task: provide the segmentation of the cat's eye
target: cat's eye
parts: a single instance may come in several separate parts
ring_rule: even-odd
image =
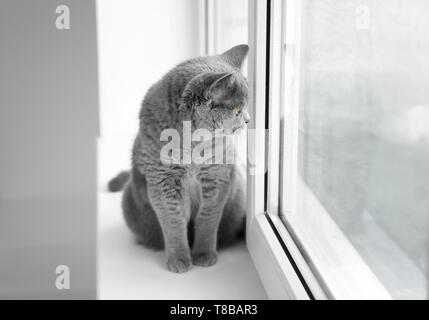
[[[238,116],[241,112],[242,111],[238,108],[237,107],[234,111],[235,116]]]

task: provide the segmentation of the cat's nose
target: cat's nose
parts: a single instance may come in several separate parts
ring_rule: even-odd
[[[243,119],[246,124],[250,122],[250,115],[246,110],[243,114]]]

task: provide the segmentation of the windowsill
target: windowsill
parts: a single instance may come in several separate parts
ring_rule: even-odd
[[[184,274],[175,274],[166,270],[164,252],[155,252],[135,244],[131,233],[127,228],[123,220],[120,205],[121,193],[109,193],[105,191],[106,182],[118,171],[123,170],[128,163],[129,155],[128,145],[123,143],[126,141],[117,137],[116,139],[99,139],[99,160],[100,164],[99,181],[98,246],[98,298],[103,299],[229,299],[237,300],[268,299],[266,294],[244,243],[224,250],[220,251],[218,263],[210,268],[192,267],[190,271]]]

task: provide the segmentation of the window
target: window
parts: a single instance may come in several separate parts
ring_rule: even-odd
[[[429,175],[429,95],[428,84],[429,23],[426,16],[429,6],[425,0],[366,1],[360,0],[338,1],[327,0],[315,1],[281,0],[255,1],[249,1],[250,41],[252,48],[249,62],[254,128],[268,129],[266,139],[249,139],[250,162],[257,149],[266,151],[266,174],[249,177],[249,198],[248,246],[268,293],[272,298],[397,299],[424,299],[428,297],[429,249],[429,208],[427,179]]]
[[[232,1],[228,0],[206,0],[206,4],[208,12],[207,16],[208,30],[209,36],[207,40],[208,50],[207,50],[209,54],[223,52],[238,44],[247,43],[248,41],[248,0],[236,0]]]

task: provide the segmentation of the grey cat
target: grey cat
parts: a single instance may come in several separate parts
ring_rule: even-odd
[[[244,128],[250,119],[247,109],[248,91],[247,83],[240,70],[248,51],[248,45],[238,45],[220,55],[194,58],[184,62],[175,67],[149,89],[143,101],[140,116],[140,128],[134,143],[132,154],[132,168],[130,172],[123,172],[109,182],[109,191],[119,191],[125,186],[122,204],[123,212],[127,225],[135,234],[139,243],[154,249],[165,249],[168,269],[173,272],[181,273],[188,271],[191,265],[210,266],[217,262],[217,248],[231,244],[243,237],[245,221],[245,179],[237,164],[187,164],[177,163],[167,164],[161,160],[160,153],[166,142],[160,141],[161,132],[166,129],[174,129],[183,134],[183,121],[190,121],[193,133],[196,129],[205,129],[211,132],[219,130],[228,135],[234,134]]]

